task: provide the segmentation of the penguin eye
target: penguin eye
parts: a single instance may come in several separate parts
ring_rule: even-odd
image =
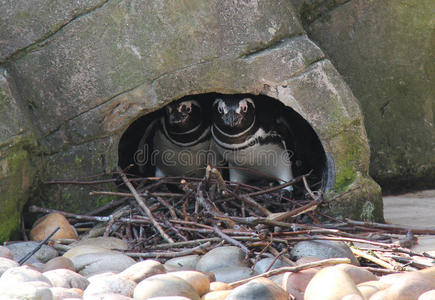
[[[218,104],[218,112],[222,114],[222,113],[226,113],[227,111],[225,103],[221,100],[220,100]]]
[[[240,111],[245,112],[247,112],[248,108],[248,104],[246,100],[244,99],[239,102],[239,107]]]

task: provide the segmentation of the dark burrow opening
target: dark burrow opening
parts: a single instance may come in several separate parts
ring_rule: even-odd
[[[292,141],[285,141],[292,145],[292,170],[295,177],[311,172],[307,179],[312,190],[319,190],[324,191],[330,189],[333,182],[333,164],[330,164],[321,142],[313,128],[303,117],[290,107],[286,106],[280,101],[270,97],[261,95],[257,96],[249,94],[243,95],[231,95],[235,97],[248,97],[254,100],[257,114],[261,116],[260,120],[264,119],[269,120],[275,120],[279,114],[287,121],[292,133]],[[158,110],[140,117],[136,120],[126,129],[119,142],[118,153],[119,158],[118,163],[122,169],[127,169],[129,174],[146,177],[150,177],[155,176],[155,167],[149,158],[149,154],[153,152],[152,137],[159,120],[164,117],[164,108]],[[188,100],[196,100],[206,107],[206,116],[212,118],[211,107],[214,99],[224,95],[215,93],[206,93],[208,94],[192,95],[181,98],[179,101]],[[138,153],[138,146],[144,134],[151,137],[147,139],[147,152],[148,157],[144,157],[144,152]],[[301,199],[305,196],[302,194],[304,190],[302,182],[295,186],[295,199]],[[265,177],[265,181],[255,183],[261,185],[271,184],[273,180]],[[221,172],[225,179],[228,179],[228,169],[222,167]],[[137,164],[138,157],[141,157],[142,167]],[[149,130],[152,123],[154,123],[152,130]]]

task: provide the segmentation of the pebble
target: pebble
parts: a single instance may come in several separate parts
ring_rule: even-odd
[[[147,299],[152,297],[175,296],[181,296],[186,297],[192,300],[199,300],[200,298],[198,294],[194,288],[187,282],[179,277],[168,274],[158,274],[150,277],[140,282],[136,287],[134,291],[134,299]]]
[[[289,297],[286,291],[284,290],[269,279],[261,277],[260,278],[254,279],[232,290],[225,299],[228,300],[288,300]]]
[[[87,254],[76,256],[71,259],[78,273],[84,276],[89,277],[93,275],[102,273],[107,272],[111,272],[118,273],[123,271],[137,262],[128,256],[121,253],[115,252],[106,252],[104,253],[95,253]]]
[[[213,249],[201,257],[196,265],[196,269],[203,272],[212,271],[220,268],[229,267],[247,267],[247,264],[244,260],[245,254],[240,248],[233,246],[225,246],[219,247]]]
[[[53,235],[51,239],[77,239],[78,235],[75,229],[63,215],[59,213],[50,213],[35,221],[34,225],[29,234],[31,240],[36,241],[41,241],[54,231],[57,227],[61,228]]]
[[[112,293],[118,294],[129,297],[132,297],[134,291],[136,287],[136,283],[133,281],[125,278],[118,275],[108,275],[95,277],[90,281],[90,283],[84,291],[84,298],[95,299],[91,297],[94,295]]]
[[[367,281],[357,285],[357,287],[360,292],[365,298],[365,299],[369,299],[372,295],[391,286],[391,284],[385,283],[381,281]]]
[[[50,290],[53,296],[53,299],[56,300],[61,300],[67,298],[73,298],[77,299],[77,298],[81,299],[83,295],[83,291],[81,289],[73,288],[53,287],[51,287]]]
[[[10,268],[3,273],[0,279],[0,282],[15,282],[20,283],[32,281],[40,281],[45,282],[51,286],[49,279],[45,277],[42,273],[28,266],[20,266],[16,267]]]
[[[88,245],[80,245],[82,246],[77,246],[72,248],[63,254],[63,257],[71,259],[77,256],[83,255],[86,254],[98,253],[102,253],[113,252],[109,249],[105,248],[96,246]]]
[[[169,272],[173,271],[186,270],[195,270],[200,257],[199,255],[187,255],[189,256],[178,257],[167,260],[164,265],[165,269]]]
[[[4,246],[0,246],[0,258],[2,257],[7,258],[13,260],[13,252],[12,254],[11,250]]]
[[[347,273],[340,269],[335,267],[326,267],[317,272],[308,284],[305,291],[304,298],[306,300],[335,300],[340,299],[345,296],[353,294],[361,295],[355,284],[351,278]]]
[[[277,259],[273,264],[270,268],[270,266],[272,263],[274,259],[275,258],[270,257],[259,260],[255,265],[254,270],[257,274],[261,274],[267,271],[268,269],[271,270],[279,268],[284,267],[290,266],[290,264],[281,259]]]
[[[252,271],[250,268],[241,266],[236,266],[232,267],[227,267],[216,269],[212,271],[214,273],[216,281],[220,281],[222,282],[229,283],[240,280],[244,279],[257,275],[257,273]]]
[[[219,291],[212,291],[205,294],[201,297],[201,300],[225,300],[227,297],[232,291],[233,290],[221,290]]]
[[[180,278],[192,285],[192,286],[200,296],[204,295],[205,293],[209,292],[210,288],[210,282],[209,277],[205,274],[198,271],[195,271],[185,270],[183,271],[178,271],[169,273],[169,274]]]
[[[0,257],[0,276],[7,270],[14,267],[18,267],[19,266],[18,263],[11,259],[4,257]]]
[[[50,260],[43,266],[42,271],[42,272],[46,272],[51,270],[60,269],[68,269],[74,271],[75,271],[74,265],[70,259],[62,256],[58,256],[60,257],[56,257]]]
[[[72,243],[70,246],[76,247],[79,246],[92,246],[99,247],[111,250],[128,250],[128,246],[127,242],[121,239],[113,237],[98,237],[94,238],[86,238]]]
[[[357,284],[368,281],[374,281],[378,280],[378,277],[369,271],[360,267],[354,266],[356,265],[346,264],[340,264],[335,266],[335,267],[340,269],[347,273],[352,279],[353,280],[355,284]]]
[[[36,246],[38,246],[38,243],[33,241],[26,242],[20,242],[12,244],[6,246],[12,253],[15,260],[18,261],[28,254],[30,252],[35,249]],[[53,248],[47,245],[43,245],[27,262],[32,264],[35,263],[45,263],[51,259],[58,256],[58,252]]]
[[[435,300],[435,289],[428,291],[422,294],[418,299],[419,300]]]
[[[53,295],[47,283],[43,282],[29,282],[7,281],[0,282],[0,297],[2,300],[5,299],[12,300],[10,299],[40,300],[54,300]]]
[[[231,288],[228,284],[223,282],[215,281],[210,283],[210,291],[214,291],[227,290],[231,289]]]
[[[71,270],[67,269],[57,269],[53,270],[42,273],[50,282],[53,287],[73,288],[77,288],[83,290],[89,285],[89,281],[83,276]]]
[[[165,267],[159,262],[154,260],[149,259],[134,264],[129,267],[120,273],[119,275],[123,277],[134,281],[137,283],[153,275],[166,273]]]
[[[305,291],[308,284],[318,271],[314,269],[309,269],[296,272],[286,272],[282,278],[280,286],[284,289],[289,293],[293,294],[298,300],[303,299],[303,294]],[[302,298],[301,297],[302,294]]]
[[[344,242],[338,241],[315,240],[313,241],[306,241],[298,242],[292,249],[290,253],[293,260],[297,260],[303,257],[314,257],[322,259],[335,258],[349,258],[352,264],[359,266],[359,262],[349,248]]]

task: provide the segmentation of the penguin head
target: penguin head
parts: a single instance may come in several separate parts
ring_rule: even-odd
[[[199,125],[202,121],[202,110],[200,104],[195,100],[183,100],[167,105],[165,111],[165,125],[168,131],[172,133],[181,133],[186,132],[193,129]]]
[[[213,106],[214,125],[219,129],[225,133],[230,134],[237,134],[242,132],[246,130],[251,127],[255,120],[255,106],[254,101],[250,98],[245,97],[243,98],[218,98],[214,101]]]

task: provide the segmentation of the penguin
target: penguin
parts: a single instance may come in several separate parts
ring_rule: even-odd
[[[291,128],[283,117],[267,110],[266,106],[257,109],[256,104],[252,98],[241,95],[218,96],[214,101],[212,107],[213,121],[211,132],[214,143],[214,149],[222,156],[229,166],[229,176],[231,181],[246,183],[263,180],[269,175],[280,183],[284,183],[293,179],[292,164],[292,136]],[[294,187],[290,186],[285,189],[291,193]]]
[[[156,166],[154,175],[157,177],[172,176],[181,176],[202,177],[205,172],[205,168],[207,164],[211,139],[210,130],[210,118],[206,118],[205,113],[205,108],[196,100],[189,99],[175,102],[170,104],[165,107],[163,115],[147,129],[147,133],[141,139],[138,149],[142,150],[146,145],[151,144],[152,151],[148,155],[148,159],[152,166]],[[144,174],[146,170],[146,165],[139,166],[139,172]],[[153,135],[152,139],[149,135]]]

